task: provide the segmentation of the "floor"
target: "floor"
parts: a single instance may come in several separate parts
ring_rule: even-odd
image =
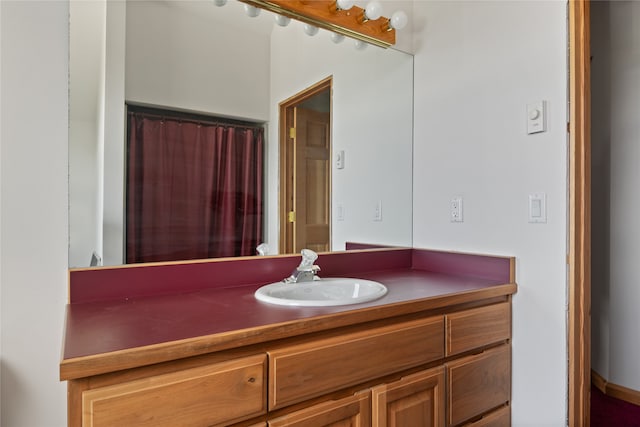
[[[598,389],[592,386],[591,391],[591,427],[640,427],[640,406],[634,405],[630,403],[613,398],[604,394]]]

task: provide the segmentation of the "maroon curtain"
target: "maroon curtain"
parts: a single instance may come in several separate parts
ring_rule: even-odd
[[[263,214],[263,128],[210,124],[130,112],[128,116],[128,154],[126,244],[126,263],[195,259],[231,256],[254,255],[256,246],[262,241]]]

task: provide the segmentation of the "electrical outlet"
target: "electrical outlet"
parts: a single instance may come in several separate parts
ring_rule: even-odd
[[[456,197],[450,200],[450,222],[463,222],[463,203],[461,197]]]

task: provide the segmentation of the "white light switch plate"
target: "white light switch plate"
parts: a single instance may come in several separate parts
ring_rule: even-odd
[[[532,134],[546,131],[546,101],[538,101],[540,102],[532,103],[527,105],[527,134]]]
[[[529,195],[529,207],[528,214],[530,223],[547,223],[546,210],[546,193],[534,193]]]
[[[345,165],[345,155],[344,150],[338,150],[336,154],[336,168],[339,169],[344,169]]]

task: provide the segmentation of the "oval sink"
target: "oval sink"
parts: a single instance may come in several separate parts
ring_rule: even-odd
[[[369,280],[350,278],[322,278],[322,279],[309,282],[293,283],[278,282],[263,286],[255,292],[255,296],[258,300],[272,304],[292,306],[332,306],[362,303],[377,299],[387,294],[387,288],[380,283]]]

